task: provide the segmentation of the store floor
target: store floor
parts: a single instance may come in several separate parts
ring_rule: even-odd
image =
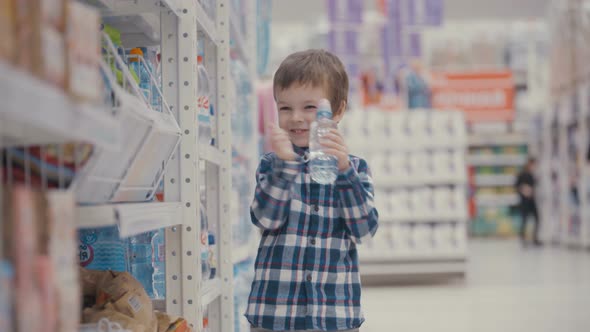
[[[380,287],[364,287],[363,292],[363,303],[366,320],[361,332],[529,332],[576,332],[590,331],[590,316],[587,311],[590,306],[590,252],[546,246],[542,248],[522,248],[517,241],[474,240],[470,242],[468,269],[465,280],[421,285],[404,285]]]

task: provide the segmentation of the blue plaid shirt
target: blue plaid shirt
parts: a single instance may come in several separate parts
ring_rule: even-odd
[[[374,206],[372,178],[367,163],[362,159],[350,156],[351,166],[348,171],[339,174],[334,185],[321,185],[311,181],[308,164],[304,161],[307,150],[296,148],[299,158],[291,162],[281,160],[273,153],[264,155],[257,171],[257,185],[251,209],[252,222],[264,231],[262,236],[255,264],[255,274],[245,316],[253,326],[276,331],[303,330],[339,331],[360,327],[364,320],[360,305],[361,287],[356,246],[365,237],[374,235],[378,227],[378,213]]]

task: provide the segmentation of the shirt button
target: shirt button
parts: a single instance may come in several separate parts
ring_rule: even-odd
[[[316,240],[315,239],[311,239],[310,242],[311,245],[316,245]]]
[[[319,206],[318,205],[314,205],[313,209],[314,209],[315,212],[318,212],[319,210]]]
[[[306,279],[309,283],[310,282],[312,281],[312,277],[310,273],[309,276],[308,274]]]

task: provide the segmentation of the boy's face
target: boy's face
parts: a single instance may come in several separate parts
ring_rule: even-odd
[[[329,99],[326,93],[322,87],[315,87],[310,84],[306,85],[295,84],[287,88],[275,92],[279,117],[279,127],[288,133],[291,141],[294,145],[302,148],[309,147],[309,134],[311,123],[316,119],[317,107],[320,99]],[[333,117],[334,121],[339,122],[342,116],[343,112]]]

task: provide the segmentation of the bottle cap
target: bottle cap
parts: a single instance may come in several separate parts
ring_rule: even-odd
[[[140,61],[138,59],[139,56],[143,57],[144,53],[143,52],[140,48],[134,48],[128,53],[133,56],[129,57],[129,62],[136,62]]]
[[[317,117],[318,119],[322,118],[326,118],[331,119],[332,117],[332,112],[330,102],[326,99],[322,99],[318,102],[318,106]]]

